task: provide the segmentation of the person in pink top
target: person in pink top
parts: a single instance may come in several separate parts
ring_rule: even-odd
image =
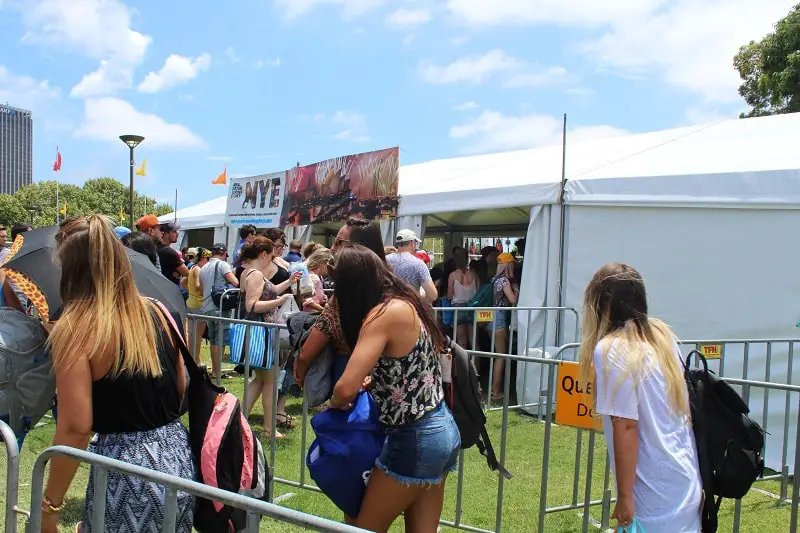
[[[327,302],[327,297],[324,291],[321,277],[326,275],[328,266],[333,258],[332,252],[326,248],[320,248],[313,252],[306,261],[306,263],[314,289],[313,295],[305,299],[303,303],[303,311],[312,311],[321,312]]]

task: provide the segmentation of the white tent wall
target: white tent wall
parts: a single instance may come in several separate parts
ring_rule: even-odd
[[[409,229],[414,231],[419,239],[421,240],[425,238],[425,234],[427,217],[423,215],[416,215],[412,216],[400,216],[395,219],[394,224],[394,232],[395,234],[401,230],[405,229]],[[394,245],[394,235],[389,234],[391,245]]]
[[[600,206],[569,206],[565,296],[565,305],[580,308],[585,287],[597,269],[608,262],[623,262],[636,268],[644,277],[648,293],[649,313],[671,325],[679,338],[696,340],[797,338],[795,325],[800,315],[800,276],[796,270],[800,260],[800,249],[795,244],[800,223],[800,210]],[[787,376],[788,344],[775,344],[771,350],[768,375],[766,345],[752,345],[748,354],[746,379],[800,383],[800,365],[795,365],[791,376]],[[780,471],[784,435],[785,393],[770,393],[764,425],[767,431],[766,462],[769,467]],[[724,375],[733,378],[745,377],[743,347],[730,345],[724,351]],[[749,403],[755,420],[760,420],[764,409],[764,390],[751,388]],[[796,400],[792,399],[789,434],[789,457],[793,457],[797,415]],[[718,372],[720,361],[711,361],[711,368]]]

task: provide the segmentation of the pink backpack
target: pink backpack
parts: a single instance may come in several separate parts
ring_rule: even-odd
[[[189,427],[190,441],[199,476],[199,481],[207,485],[258,499],[268,498],[269,474],[263,448],[244,416],[240,402],[234,395],[213,384],[205,369],[199,367],[191,356],[180,329],[172,316],[160,302],[155,302],[169,321],[172,332],[181,352],[189,377],[188,387]],[[244,530],[246,526],[246,512],[221,503],[198,498],[194,519],[194,529],[200,533],[231,533]]]

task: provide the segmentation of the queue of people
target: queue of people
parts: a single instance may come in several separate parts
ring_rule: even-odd
[[[60,410],[54,444],[73,446],[188,479],[196,478],[186,431],[179,420],[186,386],[183,363],[162,311],[138,293],[123,246],[144,251],[163,276],[185,287],[189,310],[212,317],[219,313],[213,294],[226,286],[241,286],[240,315],[266,321],[278,321],[280,308],[295,299],[291,288],[302,275],[285,259],[286,236],[278,228],[259,233],[243,227],[242,242],[231,259],[224,244],[187,250],[176,267],[171,247],[178,224],[156,225],[146,216],[135,233],[120,231],[103,216],[65,220],[58,234],[56,253],[61,264],[63,309],[50,334]],[[402,513],[407,532],[432,533],[438,529],[448,474],[455,469],[460,446],[458,426],[444,401],[440,357],[446,343],[442,320],[436,318],[431,304],[441,293],[457,308],[468,308],[483,289],[491,296],[491,306],[503,308],[517,304],[521,266],[512,254],[490,252],[469,264],[466,249],[454,249],[452,270],[437,280],[415,262],[416,234],[406,230],[397,233],[397,249],[386,255],[378,225],[353,218],[341,228],[330,251],[319,245],[289,246],[299,253],[313,279],[313,292],[300,303],[319,315],[290,372],[301,386],[310,366],[325,346],[332,347],[336,357],[333,392],[327,408],[347,410],[360,390],[370,389],[386,437],[358,514],[344,520],[365,529],[384,533]],[[628,265],[612,264],[600,268],[585,289],[580,356],[583,377],[595,381],[595,411],[601,415],[618,496],[612,517],[624,528],[636,521],[649,533],[699,533],[702,491],[688,398],[675,337],[667,325],[649,315],[642,275]],[[121,531],[158,530],[164,510],[163,487],[111,472],[107,483],[106,528]],[[53,457],[42,503],[44,532],[55,533],[67,492],[79,464],[69,458]],[[265,414],[265,437],[277,438],[294,423],[278,402],[278,428],[269,427],[273,383],[272,362],[257,370],[249,386],[248,413],[261,395]],[[486,328],[499,354],[509,346],[511,320],[501,311]],[[194,497],[179,493],[176,531],[191,532]],[[95,478],[90,476],[81,531],[89,531]],[[205,326],[216,350],[217,323],[211,320],[196,330],[194,339],[201,339]],[[460,322],[455,334],[466,347],[471,343],[470,321]],[[491,392],[496,400],[503,391],[496,379]],[[325,295],[325,283],[333,285],[333,295]],[[1,278],[5,298],[10,280]],[[503,374],[495,361],[494,376]]]

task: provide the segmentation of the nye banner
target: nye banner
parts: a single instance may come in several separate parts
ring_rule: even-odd
[[[286,172],[287,189],[284,210],[284,220],[286,225],[300,225],[331,222],[341,222],[350,217],[358,217],[370,220],[396,217],[398,204],[399,147],[377,151],[340,157],[301,167],[296,167]]]
[[[226,223],[230,226],[252,225],[261,228],[277,227],[281,225],[281,216],[283,209],[286,179],[286,171],[250,177],[236,178],[229,178],[229,183],[226,216]]]

